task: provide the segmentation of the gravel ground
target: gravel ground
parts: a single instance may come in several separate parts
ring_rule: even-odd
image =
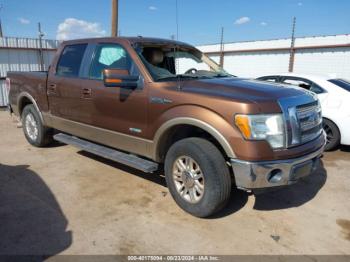
[[[295,185],[285,189],[256,196],[240,191],[233,191],[229,206],[221,213],[209,219],[198,219],[183,212],[174,202],[168,192],[162,174],[146,174],[78,150],[70,146],[57,144],[41,149],[30,146],[25,139],[21,130],[5,111],[0,113],[0,254],[158,254],[311,254],[350,254],[350,172],[350,147],[344,147],[334,152],[325,153],[322,167],[313,174]]]

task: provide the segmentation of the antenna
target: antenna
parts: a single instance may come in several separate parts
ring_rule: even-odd
[[[294,17],[293,20],[292,30],[291,45],[290,51],[289,68],[289,72],[293,72],[294,68],[295,51],[295,37],[296,21],[296,17]]]

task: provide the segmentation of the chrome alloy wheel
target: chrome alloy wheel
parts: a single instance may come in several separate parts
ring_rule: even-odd
[[[26,132],[28,136],[32,141],[36,141],[38,136],[38,125],[32,113],[28,113],[26,116],[25,121],[25,126]]]
[[[181,156],[175,160],[173,167],[173,180],[178,193],[185,200],[190,203],[196,203],[200,201],[204,194],[204,177],[202,171],[200,167],[195,160],[190,157],[186,156]]]

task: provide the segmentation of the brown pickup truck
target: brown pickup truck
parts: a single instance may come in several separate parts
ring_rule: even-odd
[[[10,81],[10,111],[21,119],[25,136],[33,146],[46,146],[54,139],[146,172],[151,173],[164,166],[165,177],[170,193],[181,208],[197,217],[206,217],[224,207],[228,200],[233,186],[249,191],[293,184],[300,178],[310,174],[316,169],[325,144],[320,105],[313,93],[289,86],[239,78],[229,74],[196,48],[181,42],[150,38],[137,37],[133,38],[108,38],[77,40],[64,42],[59,49],[48,72],[8,73]]]

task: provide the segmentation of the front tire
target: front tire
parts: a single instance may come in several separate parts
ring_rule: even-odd
[[[327,139],[326,137],[327,143],[326,141],[325,151],[330,151],[335,149],[339,146],[340,142],[340,132],[338,128],[333,122],[329,120],[324,118],[323,121],[323,128],[326,134]]]
[[[172,196],[177,204],[185,211],[197,217],[207,217],[217,212],[226,205],[229,199],[231,191],[231,176],[225,160],[220,151],[211,143],[205,139],[197,138],[188,138],[179,141],[172,145],[166,156],[165,163],[165,174],[167,185]]]
[[[34,106],[34,105],[31,104],[24,107],[22,114],[22,125],[25,137],[30,144],[37,147],[43,147],[47,145],[52,142],[53,138],[52,137],[52,129],[45,127],[42,122],[38,112],[37,111]]]

